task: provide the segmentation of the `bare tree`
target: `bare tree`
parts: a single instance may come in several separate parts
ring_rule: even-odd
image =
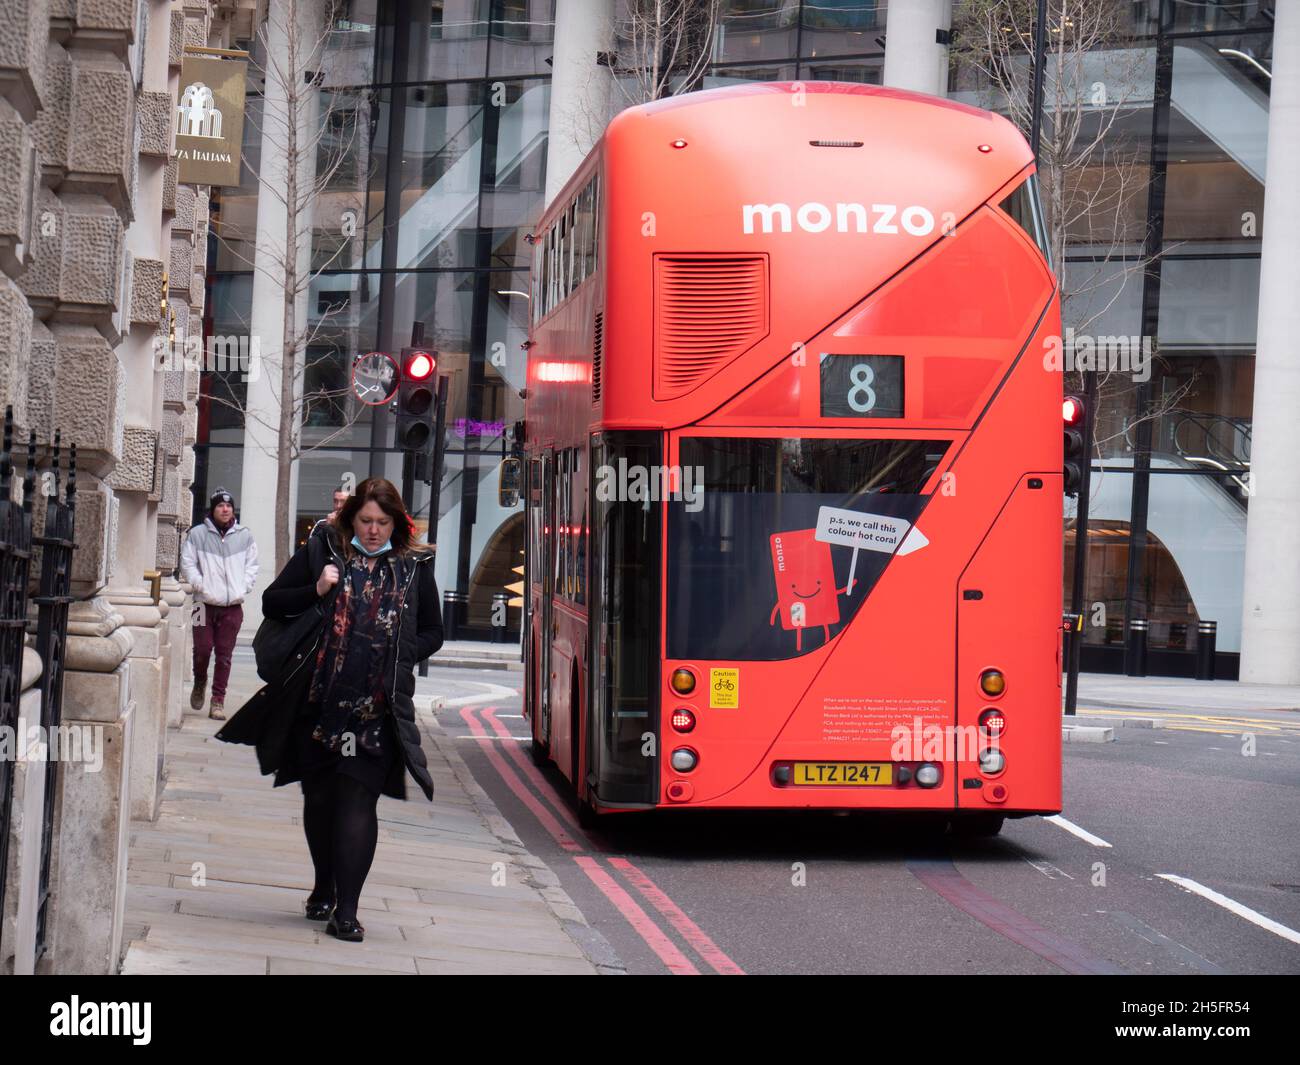
[[[323,383],[307,392],[303,386],[309,374],[338,369],[339,359],[330,351],[354,306],[350,296],[321,301],[314,314],[301,314],[305,296],[327,270],[356,267],[366,227],[364,195],[370,168],[369,137],[371,104],[368,92],[349,89],[345,95],[323,88],[327,47],[334,25],[334,4],[312,0],[270,0],[265,21],[258,27],[256,51],[249,70],[264,81],[263,107],[248,118],[263,147],[259,162],[249,165],[260,198],[269,197],[283,209],[283,232],[262,232],[254,247],[245,235],[216,226],[216,236],[233,258],[272,281],[281,290],[283,325],[276,350],[263,351],[258,369],[278,379],[279,404],[269,412],[227,387],[226,394],[209,396],[275,433],[277,466],[275,490],[275,564],[278,570],[287,562],[291,544],[290,514],[293,465],[306,453],[327,444],[351,427],[363,407],[351,399],[350,380]],[[335,430],[308,443],[302,429],[321,410],[328,411]]]
[[[618,49],[617,83],[628,107],[698,89],[711,59],[713,40],[719,17],[721,0],[623,0],[615,26]]]
[[[1047,0],[1038,171],[1050,250],[1060,286],[1064,322],[1081,334],[1090,334],[1122,296],[1125,286],[1139,281],[1154,260],[1148,249],[1144,199],[1150,175],[1145,136],[1150,126],[1139,121],[1150,101],[1154,59],[1153,50],[1132,43],[1132,5],[1124,0]],[[952,54],[959,84],[976,88],[987,108],[1006,114],[1028,137],[1033,123],[1034,34],[1038,0],[955,0],[953,12],[954,44]],[[1097,425],[1095,448],[1127,434],[1138,421],[1174,411],[1191,386],[1187,383],[1155,401],[1121,427]],[[1129,409],[1137,384],[1109,364],[1096,367],[1103,409]],[[1065,269],[1067,248],[1086,252]]]
[[[1127,46],[1127,9],[1122,0],[1047,0],[1046,52],[1038,170],[1052,259],[1061,268],[1068,243],[1087,244],[1094,253],[1094,269],[1085,278],[1061,278],[1063,300],[1074,302],[1113,279],[1117,258],[1143,241],[1133,229],[1138,196],[1146,188],[1146,166],[1140,137],[1132,136],[1126,122],[1136,116],[1138,95],[1150,80],[1150,51]],[[1037,0],[957,0],[953,11],[954,59],[960,77],[974,73],[985,107],[1004,113],[1028,136],[1032,126],[1033,45]],[[1075,323],[1082,328],[1113,304],[1114,294],[1104,307],[1084,313]],[[1129,261],[1119,268],[1131,272],[1142,269],[1142,263]]]

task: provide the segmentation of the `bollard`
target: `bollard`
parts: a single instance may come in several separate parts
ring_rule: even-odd
[[[506,635],[508,624],[508,605],[509,595],[505,593],[494,593],[492,597],[492,632],[491,643],[505,643]],[[501,620],[500,625],[495,621],[499,616]]]
[[[1217,637],[1217,622],[1213,620],[1204,620],[1199,622],[1197,627],[1196,672],[1196,680],[1215,680],[1215,661]]]
[[[467,602],[467,596],[463,593],[451,590],[446,590],[443,595],[443,617],[444,641],[451,641],[457,639],[459,626],[465,613],[463,604]]]
[[[1145,677],[1147,673],[1147,642],[1149,623],[1146,619],[1130,619],[1129,624],[1129,634],[1125,665],[1126,675],[1133,677]]]

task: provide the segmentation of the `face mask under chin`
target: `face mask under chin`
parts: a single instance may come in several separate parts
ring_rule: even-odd
[[[355,534],[351,541],[351,545],[357,549],[363,554],[368,557],[375,557],[393,549],[390,537],[380,548],[373,551],[368,550],[361,542]]]

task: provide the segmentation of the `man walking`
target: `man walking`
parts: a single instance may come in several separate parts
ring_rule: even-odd
[[[258,571],[257,548],[250,530],[239,524],[235,517],[233,496],[220,486],[212,495],[204,523],[189,530],[181,555],[181,576],[191,585],[198,605],[193,629],[194,649],[194,683],[190,703],[192,710],[203,710],[209,660],[215,650],[215,662],[209,718],[224,720],[224,703],[234,645],[243,620],[242,602],[254,587]]]

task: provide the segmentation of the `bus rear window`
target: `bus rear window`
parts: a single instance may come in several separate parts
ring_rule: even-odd
[[[838,633],[862,604],[928,500],[922,493],[946,454],[949,440],[688,437],[681,440],[680,466],[698,469],[697,490],[669,503],[667,656],[674,659],[779,660],[817,650]],[[870,545],[854,551],[850,540]]]

